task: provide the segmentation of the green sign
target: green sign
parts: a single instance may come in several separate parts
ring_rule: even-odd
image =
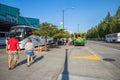
[[[63,22],[60,22],[60,29],[63,29]]]

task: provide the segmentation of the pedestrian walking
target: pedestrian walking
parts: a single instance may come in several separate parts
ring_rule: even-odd
[[[34,45],[31,38],[28,38],[28,41],[25,46],[25,51],[27,58],[27,67],[30,67],[30,65],[33,61],[34,51]]]
[[[15,34],[11,34],[10,37],[11,38],[7,40],[6,45],[6,52],[8,55],[8,69],[11,70],[13,68],[15,68],[19,57],[18,53],[19,55],[20,51],[20,48],[18,42],[19,42],[18,39],[15,38]],[[14,64],[12,67],[12,60]]]

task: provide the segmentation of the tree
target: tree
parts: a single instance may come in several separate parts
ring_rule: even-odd
[[[68,31],[64,31],[63,29],[58,30],[57,26],[47,22],[43,22],[45,23],[41,23],[40,26],[41,26],[40,29],[33,32],[34,35],[43,36],[45,36],[45,49],[47,49],[47,37],[50,36],[48,37],[59,38],[66,38],[70,37],[70,33]]]
[[[109,11],[107,15],[105,18],[106,19],[102,19],[104,20],[100,22],[97,27],[93,27],[87,31],[87,37],[92,38],[96,38],[97,36],[101,38],[105,37],[106,34],[115,33],[120,32],[120,5],[118,9],[116,12],[115,16],[111,16]]]
[[[116,32],[120,32],[120,5],[117,11],[115,16],[117,21],[116,28]]]
[[[59,29],[57,34],[54,34],[54,37],[57,38],[62,38],[64,34],[64,30],[63,29]]]
[[[56,26],[57,25],[54,25],[50,23],[45,22],[39,25],[41,26],[40,29],[33,32],[34,35],[43,36],[45,36],[45,50],[47,50],[47,37],[50,36],[48,37],[53,37],[55,33],[56,34],[58,31],[58,30]]]
[[[120,6],[119,6],[115,16],[118,18],[120,18]]]
[[[60,29],[58,33],[53,36],[56,38],[69,38],[70,37],[70,33],[66,31],[62,31]]]

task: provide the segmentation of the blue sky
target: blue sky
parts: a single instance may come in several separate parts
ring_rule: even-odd
[[[112,16],[115,15],[115,14],[117,10],[120,5],[120,0],[0,0],[0,3],[15,7],[19,8],[20,10],[21,16],[31,17],[34,18],[38,18],[40,21],[40,23],[44,22],[48,22],[54,24],[58,26],[60,26],[60,22],[62,22],[62,10],[64,10],[64,25],[65,29],[66,29],[72,32],[73,33],[77,31],[78,31],[78,23],[79,25],[79,31],[85,32],[92,27],[96,26],[101,21],[105,18],[108,12],[110,12]],[[74,9],[70,9],[73,7],[74,7]]]

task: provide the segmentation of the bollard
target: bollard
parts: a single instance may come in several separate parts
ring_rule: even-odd
[[[42,52],[42,47],[40,45],[38,48],[38,52]]]

